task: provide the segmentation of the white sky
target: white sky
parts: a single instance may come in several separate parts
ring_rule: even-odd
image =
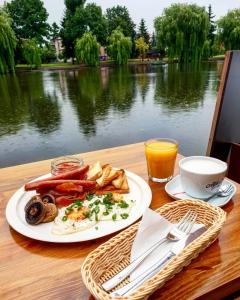
[[[88,0],[87,3],[94,2],[102,7],[103,11],[110,7],[117,5],[122,5],[127,7],[134,22],[138,25],[141,18],[145,19],[149,32],[153,32],[153,22],[154,18],[162,14],[163,9],[167,7],[173,3],[195,3],[201,6],[207,7],[210,3],[212,6],[213,12],[216,16],[216,19],[226,14],[228,10],[235,8],[240,8],[240,0],[198,0],[194,1],[178,0],[117,0],[96,0],[90,1]],[[42,0],[49,14],[49,23],[57,22],[59,24],[64,12],[64,0]],[[4,0],[0,0],[0,4],[3,4]]]

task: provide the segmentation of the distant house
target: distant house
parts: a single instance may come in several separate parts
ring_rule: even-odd
[[[63,47],[62,43],[62,39],[59,37],[58,37],[54,39],[53,42],[55,48],[57,60],[62,60],[59,58],[63,52],[64,47]]]

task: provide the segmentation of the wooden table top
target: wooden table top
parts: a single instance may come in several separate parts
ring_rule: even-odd
[[[5,217],[5,210],[8,200],[19,187],[30,180],[41,175],[49,172],[50,160],[0,169],[0,226],[1,230],[0,241],[0,280],[1,284],[0,291],[1,299],[69,299],[90,300],[94,299],[83,284],[80,274],[80,267],[87,254],[101,244],[109,239],[112,235],[92,241],[70,244],[58,244],[35,241],[18,233],[9,226]],[[160,299],[219,299],[240,289],[240,186],[237,184],[237,193],[234,197],[224,208],[227,213],[227,221],[217,240],[187,267],[172,279],[162,288],[155,292],[149,299],[153,300]],[[147,173],[143,147],[143,143],[79,154],[89,165],[97,160],[110,163],[114,166],[124,168],[137,174],[147,180]],[[152,189],[153,197],[151,208],[155,209],[172,200],[164,191],[164,185],[149,183]]]

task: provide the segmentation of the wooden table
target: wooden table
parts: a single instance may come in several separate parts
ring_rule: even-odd
[[[8,226],[5,216],[5,210],[8,200],[19,187],[33,178],[49,172],[50,161],[43,161],[34,163],[1,169],[0,174],[0,222],[1,226],[0,243],[0,299],[65,299],[94,300],[83,284],[80,275],[80,267],[87,254],[102,243],[108,240],[111,236],[92,241],[70,244],[57,244],[41,242],[27,238],[16,232]],[[150,297],[151,300],[160,299],[219,299],[240,289],[240,186],[237,185],[238,190],[233,200],[223,208],[228,214],[226,223],[217,241],[212,245],[186,268]],[[138,144],[130,145],[81,154],[86,163],[92,163],[97,160],[108,162],[117,167],[125,168],[137,174],[147,180],[147,172],[142,142]],[[166,195],[163,185],[150,183],[153,193],[153,199],[150,207],[154,209],[172,200]],[[176,167],[176,175],[178,170]]]

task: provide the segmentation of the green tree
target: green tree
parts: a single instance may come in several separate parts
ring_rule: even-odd
[[[167,49],[169,59],[177,58],[181,62],[195,61],[196,62],[200,61],[203,48],[209,29],[209,22],[208,15],[204,8],[205,7],[200,7],[194,4],[189,5],[187,4],[174,4],[165,9],[161,17],[155,18],[155,30],[156,28],[158,47],[161,49]]]
[[[60,28],[55,21],[53,24],[52,22],[52,25],[50,29],[50,36],[52,40],[54,40],[59,37],[60,32]]]
[[[106,45],[107,31],[107,25],[106,18],[103,16],[101,7],[96,5],[95,3],[91,3],[86,5],[85,9],[85,13],[86,23],[90,32],[92,32],[96,37],[98,42],[102,45]]]
[[[118,5],[111,8],[108,8],[106,11],[107,26],[108,36],[110,36],[113,30],[114,30],[120,27],[124,35],[131,38],[132,46],[132,50],[131,52],[134,57],[135,53],[135,43],[134,43],[136,36],[135,28],[136,26],[131,18],[128,9],[124,6],[120,6]]]
[[[65,0],[66,9],[64,17],[62,23],[62,28],[60,34],[63,44],[64,48],[64,54],[66,58],[72,58],[73,63],[74,61],[74,44],[77,38],[81,38],[81,37],[87,29],[85,14],[84,9],[85,0]]]
[[[112,33],[108,40],[109,43],[108,52],[112,58],[116,61],[116,63],[120,65],[125,64],[127,63],[129,56],[130,58],[132,44],[131,40],[129,37],[125,37],[120,28],[116,28]]]
[[[45,40],[48,36],[49,30],[49,26],[47,22],[48,14],[44,6],[42,1],[38,0],[13,0],[7,4],[7,8],[10,15],[13,20],[12,26],[18,40],[21,39],[35,39],[38,44],[43,44]]]
[[[100,47],[95,36],[93,36],[91,32],[86,32],[81,38],[76,41],[75,51],[77,59],[80,63],[82,61],[85,63],[90,66],[95,66],[100,63],[99,62],[99,49]]]
[[[240,9],[236,9],[229,11],[226,15],[219,19],[218,24],[218,29],[219,41],[224,44],[225,50],[233,50],[240,49]]]
[[[208,35],[207,37],[209,41],[209,56],[212,56],[212,48],[214,43],[215,35],[216,26],[214,21],[215,15],[213,15],[212,9],[211,5],[208,6],[208,10],[209,24],[210,24],[209,29]]]
[[[44,63],[50,63],[56,60],[56,54],[55,47],[50,43],[46,44],[42,49],[41,47],[41,62]]]
[[[144,19],[141,19],[138,31],[138,35],[139,37],[143,37],[143,38],[145,42],[145,43],[149,44],[149,40],[150,40],[146,25]]]
[[[22,45],[22,55],[26,62],[30,67],[39,67],[41,64],[41,50],[34,39],[30,40],[23,40]]]
[[[144,57],[146,53],[149,48],[149,46],[145,41],[143,37],[139,37],[136,41],[135,44],[136,42],[136,48],[139,52],[142,58],[142,62],[144,59]]]
[[[14,59],[14,52],[16,45],[16,39],[13,31],[11,27],[11,19],[6,12],[2,9],[0,9],[0,61],[0,73],[5,73],[9,71],[14,71],[14,64],[15,66]]]
[[[154,49],[155,49],[157,45],[155,33],[153,31],[151,39],[151,48]]]

